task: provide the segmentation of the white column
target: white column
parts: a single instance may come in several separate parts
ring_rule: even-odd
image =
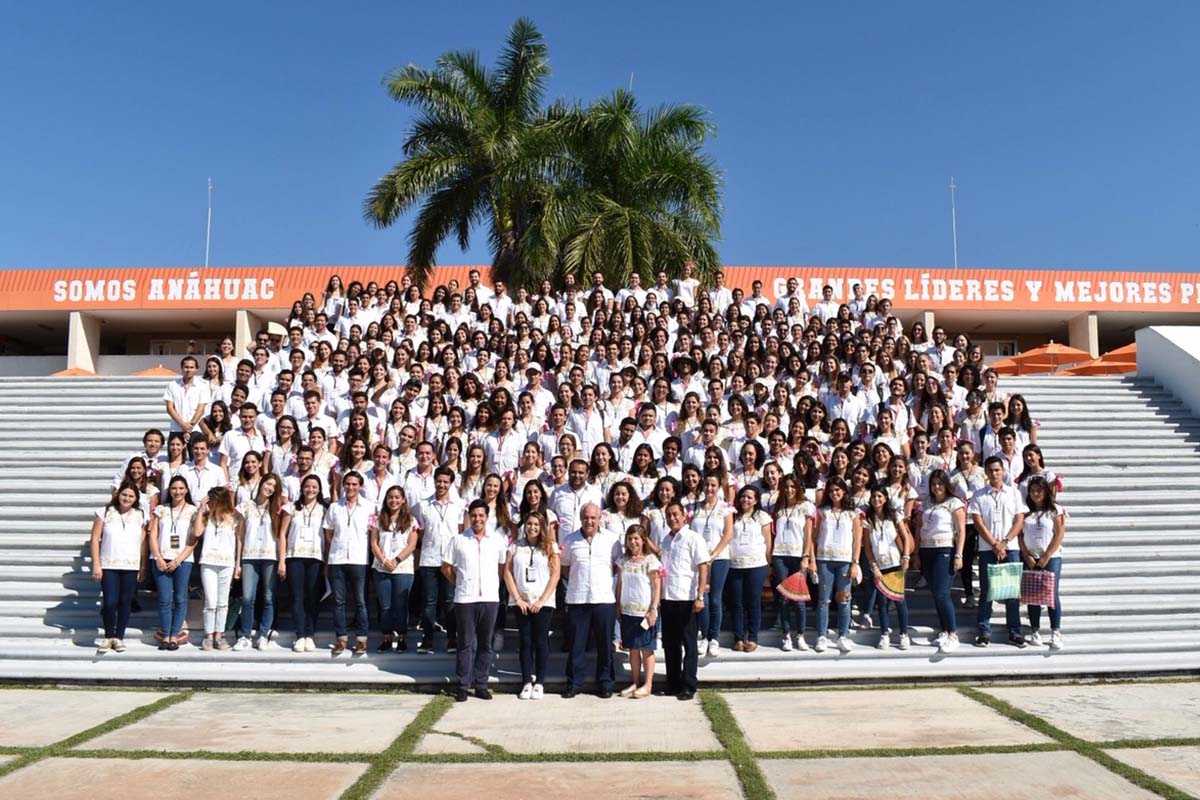
[[[235,332],[235,347],[234,354],[239,360],[251,358],[246,348],[255,340],[256,333],[266,325],[257,314],[240,308],[236,313]]]
[[[1089,352],[1094,359],[1099,356],[1098,334],[1098,315],[1092,311],[1077,316],[1069,320],[1068,326],[1069,338],[1069,346]]]
[[[923,312],[922,321],[928,341],[932,342],[932,333],[933,329],[936,325],[935,315],[933,311],[927,310]]]
[[[98,318],[78,311],[72,311],[69,316],[68,335],[67,369],[79,369],[95,374],[100,346],[101,327]]]

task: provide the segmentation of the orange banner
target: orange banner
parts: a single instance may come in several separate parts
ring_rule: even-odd
[[[896,268],[882,267],[766,267],[726,266],[726,285],[750,292],[753,280],[763,281],[763,294],[772,299],[786,292],[787,279],[798,277],[811,304],[821,299],[823,286],[831,285],[836,301],[850,300],[854,283],[862,285],[865,294],[891,298],[896,309],[1131,311],[1200,312],[1200,273],[1164,272]],[[331,274],[339,274],[345,282],[401,280],[403,266],[340,266],[266,267],[64,269],[0,271],[0,311],[207,309],[287,309],[307,291],[319,297]],[[435,269],[433,284],[456,279],[465,287],[470,269],[480,269],[485,282],[489,282],[487,267],[454,266]]]

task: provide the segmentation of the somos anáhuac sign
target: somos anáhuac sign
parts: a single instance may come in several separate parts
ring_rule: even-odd
[[[812,303],[820,299],[823,285],[833,286],[835,300],[849,300],[854,283],[862,285],[865,294],[891,298],[898,309],[1145,311],[1200,312],[1200,273],[1161,272],[821,267],[750,267],[726,266],[726,285],[750,292],[753,281],[762,280],[764,294],[772,299],[785,292],[788,278],[798,278]],[[79,270],[13,270],[0,272],[0,310],[17,311],[167,309],[286,309],[307,291],[318,296],[334,272],[347,281],[399,281],[405,272],[402,266],[311,266],[301,267],[144,268]],[[439,267],[434,274],[434,284],[453,280],[465,287],[471,267]],[[483,267],[483,279],[488,282],[488,269]]]

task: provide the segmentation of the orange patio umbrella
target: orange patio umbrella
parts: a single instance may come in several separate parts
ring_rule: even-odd
[[[1034,360],[1019,362],[1014,358],[1006,358],[992,363],[988,366],[1001,375],[1016,375],[1046,373],[1052,372],[1056,365],[1046,361]]]
[[[1112,363],[1136,364],[1136,343],[1132,343],[1123,347],[1105,353],[1100,356],[1101,360]]]
[[[1012,361],[1019,364],[1030,363],[1049,364],[1052,368],[1065,364],[1070,364],[1093,359],[1089,352],[1057,343],[1052,340],[1047,344],[1033,349],[1012,357]]]
[[[1057,374],[1078,376],[1089,375],[1107,375],[1131,373],[1136,371],[1136,364],[1130,362],[1110,361],[1103,358],[1098,358],[1063,368]]]

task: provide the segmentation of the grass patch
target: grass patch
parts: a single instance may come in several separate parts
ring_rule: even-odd
[[[727,756],[734,769],[742,788],[743,794],[746,800],[774,800],[775,796],[760,769],[754,754],[746,741],[743,733],[724,698],[715,691],[705,690],[700,692],[700,699],[703,710],[710,722],[714,733],[726,751]]]
[[[30,749],[22,755],[0,767],[0,778],[24,767],[41,760],[66,754],[79,745],[110,732],[140,721],[161,710],[187,700],[192,696],[192,692],[186,691],[167,695],[155,701],[132,710],[46,747]]]
[[[393,770],[404,758],[413,754],[420,740],[444,715],[454,701],[447,695],[439,695],[431,700],[396,739],[382,752],[375,757],[368,768],[342,795],[342,800],[363,800],[373,794]]]
[[[1103,751],[1101,744],[1090,742],[1062,730],[1031,713],[1018,708],[1007,702],[977,690],[960,686],[960,693],[992,709],[998,713],[1023,724],[1059,742],[1063,747],[1091,760],[1133,784],[1170,800],[1192,800],[1192,796],[1164,782],[1141,770],[1117,759]],[[1144,746],[1154,746],[1147,740],[1141,740]]]
[[[760,759],[807,759],[854,758],[858,757],[873,758],[974,755],[998,753],[1015,753],[1060,751],[1069,748],[1057,743],[987,746],[965,745],[957,746],[935,747],[837,749],[809,749],[774,751],[760,751],[754,754]]]

